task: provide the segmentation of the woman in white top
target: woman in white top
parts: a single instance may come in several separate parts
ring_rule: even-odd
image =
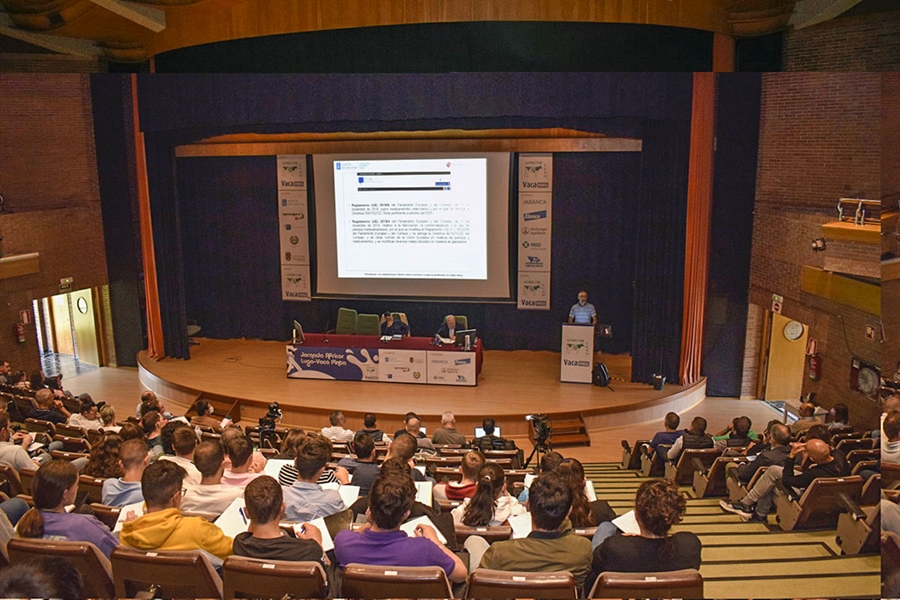
[[[472,498],[466,498],[461,505],[451,511],[456,525],[479,526],[500,526],[510,517],[525,513],[527,509],[508,493],[503,469],[495,463],[485,463],[479,471],[476,492]]]

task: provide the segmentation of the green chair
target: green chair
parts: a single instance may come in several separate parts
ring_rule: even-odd
[[[361,335],[381,335],[380,320],[379,315],[373,314],[360,314],[357,316],[356,327],[356,334]]]
[[[339,308],[338,313],[335,330],[335,334],[355,334],[357,326],[357,312],[355,309]]]
[[[457,330],[464,330],[469,329],[467,317],[463,315],[454,315],[457,323]]]

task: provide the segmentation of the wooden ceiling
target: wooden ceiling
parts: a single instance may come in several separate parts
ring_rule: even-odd
[[[143,61],[165,51],[215,42],[289,33],[389,25],[486,21],[542,21],[647,24],[704,30],[734,36],[759,36],[786,28],[797,6],[815,1],[815,13],[821,21],[823,14],[831,18],[858,4],[861,0],[825,0],[828,10],[822,10],[822,0],[138,0],[0,0],[0,34],[55,52],[83,56],[101,56],[120,62]]]

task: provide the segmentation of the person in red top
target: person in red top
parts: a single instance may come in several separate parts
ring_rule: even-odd
[[[471,451],[464,456],[460,466],[460,471],[462,475],[460,482],[450,482],[446,485],[445,492],[448,500],[462,500],[466,498],[472,498],[477,490],[479,471],[485,462],[484,456],[479,452]]]

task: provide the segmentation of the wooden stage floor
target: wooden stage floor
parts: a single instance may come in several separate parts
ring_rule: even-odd
[[[439,425],[440,413],[450,409],[456,416],[459,429],[466,433],[485,416],[494,416],[504,428],[504,435],[522,435],[528,432],[524,416],[531,413],[562,414],[581,413],[591,429],[660,418],[669,410],[681,411],[704,399],[705,382],[689,389],[668,385],[660,392],[645,384],[630,383],[631,356],[596,354],[595,359],[606,363],[613,378],[612,389],[585,384],[559,382],[559,352],[485,350],[483,368],[476,387],[443,386],[390,383],[287,379],[286,374],[285,342],[201,339],[200,344],[191,347],[191,360],[166,359],[153,362],[142,351],[139,356],[139,372],[143,384],[171,402],[187,407],[200,393],[240,400],[243,418],[255,419],[263,414],[268,403],[278,401],[285,413],[285,422],[313,427],[327,426],[327,413],[334,409],[342,410],[351,422],[347,426],[354,429],[366,411],[379,414],[379,427],[391,432],[399,428],[406,411],[417,411],[430,431]]]

